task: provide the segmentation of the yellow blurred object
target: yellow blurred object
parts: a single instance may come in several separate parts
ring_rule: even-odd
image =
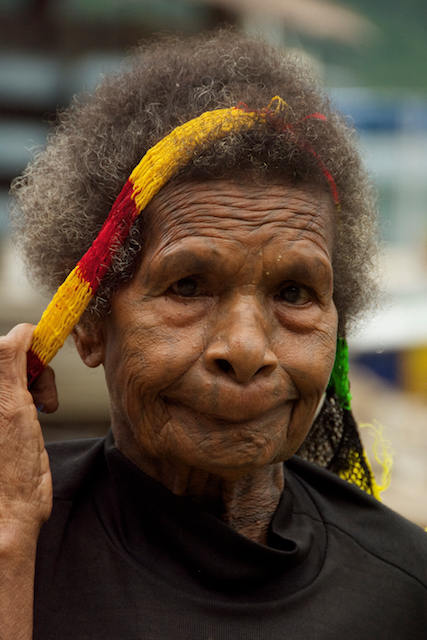
[[[384,436],[384,431],[385,427],[376,421],[372,423],[359,424],[359,429],[369,429],[374,436],[374,442],[372,446],[372,450],[374,455],[375,461],[379,464],[382,469],[381,480],[381,484],[378,484],[375,480],[374,489],[374,496],[380,499],[380,494],[384,491],[389,488],[391,481],[391,476],[393,465],[393,451],[390,443]],[[372,473],[371,465],[365,451],[364,453],[365,458]]]
[[[403,351],[400,356],[400,379],[403,390],[411,393],[415,393],[427,396],[427,345],[425,345]]]

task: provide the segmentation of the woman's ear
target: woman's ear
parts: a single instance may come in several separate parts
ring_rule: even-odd
[[[101,324],[89,329],[79,324],[77,324],[71,332],[77,349],[80,356],[83,361],[88,367],[95,368],[104,362],[105,347],[103,334]]]

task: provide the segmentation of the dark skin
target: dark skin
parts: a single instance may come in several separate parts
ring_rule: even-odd
[[[0,640],[30,640],[32,636],[33,600],[35,559],[37,541],[42,523],[49,518],[52,506],[52,484],[48,456],[46,452],[36,409],[37,404],[43,403],[48,411],[55,411],[58,405],[52,369],[47,369],[38,380],[32,394],[27,390],[26,354],[31,344],[34,326],[25,324],[14,327],[7,336],[0,337],[0,576]]]
[[[151,202],[146,247],[136,276],[111,300],[111,314],[90,331],[79,325],[72,332],[80,355],[88,367],[103,364],[110,394],[112,427],[117,448],[134,463],[177,495],[187,496],[245,536],[266,545],[268,527],[283,490],[283,461],[292,456],[306,437],[333,367],[338,317],[333,301],[332,249],[333,245],[332,203],[329,194],[311,186],[293,187],[272,182],[266,186],[224,180],[213,182],[187,182],[167,185]],[[0,340],[0,588],[0,640],[30,640],[32,636],[32,612],[35,551],[40,528],[51,512],[52,488],[49,464],[35,407],[43,403],[45,411],[54,411],[58,405],[52,370],[45,370],[30,393],[26,384],[26,356],[35,327],[20,324]]]
[[[177,495],[188,496],[244,535],[266,544],[268,527],[284,487],[282,462],[293,455],[305,438],[328,381],[335,353],[337,315],[333,300],[331,197],[314,188],[296,188],[273,183],[266,187],[223,180],[214,182],[189,182],[167,185],[150,205],[148,240],[139,270],[131,282],[112,299],[112,312],[96,332],[91,334],[78,327],[75,331],[76,344],[83,359],[89,366],[104,365],[111,401],[112,426],[117,447],[134,463]]]

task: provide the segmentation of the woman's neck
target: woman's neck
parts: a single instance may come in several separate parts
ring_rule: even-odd
[[[194,468],[179,467],[165,460],[153,460],[146,457],[138,450],[121,446],[122,442],[116,444],[123,454],[146,473],[176,495],[188,498],[205,511],[221,520],[237,532],[258,543],[267,544],[269,524],[278,505],[284,486],[283,463],[276,463],[259,468],[245,475],[239,475],[235,473],[214,474]]]

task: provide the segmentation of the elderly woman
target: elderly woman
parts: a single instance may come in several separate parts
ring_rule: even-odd
[[[124,72],[105,80],[94,96],[75,100],[43,151],[13,187],[18,203],[13,218],[31,276],[38,286],[57,293],[38,327],[19,325],[0,341],[0,494],[1,638],[57,640],[92,638],[115,639],[347,639],[424,638],[427,631],[427,540],[424,532],[382,506],[350,410],[344,335],[377,294],[372,268],[375,251],[375,214],[371,187],[355,149],[353,135],[316,85],[313,75],[298,59],[238,34],[226,32],[188,42],[168,40],[140,49]],[[44,446],[35,406],[54,411],[57,404],[52,371],[46,366],[70,330],[83,362],[90,367],[104,366],[111,402],[111,431],[106,438]]]

